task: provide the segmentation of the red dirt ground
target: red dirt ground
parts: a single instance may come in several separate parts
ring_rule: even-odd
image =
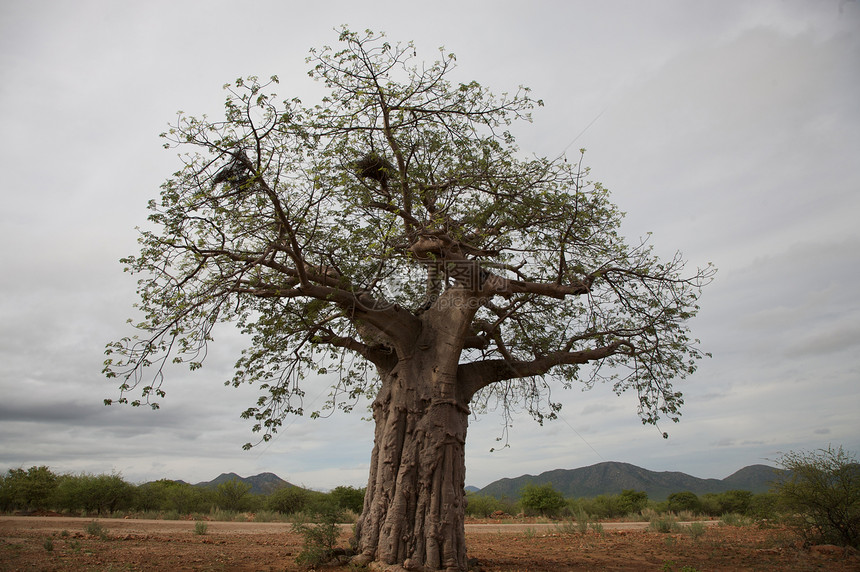
[[[780,528],[709,526],[703,536],[694,540],[689,533],[658,533],[625,522],[623,531],[606,522],[603,533],[562,533],[553,525],[519,524],[479,525],[467,524],[468,557],[477,559],[483,572],[522,571],[648,570],[653,571],[805,571],[809,570],[860,571],[860,556],[857,551],[826,547],[803,548],[789,532]],[[104,519],[98,521],[107,532],[106,539],[85,534],[91,519],[60,517],[0,517],[0,570],[84,571],[88,570],[171,571],[298,571],[295,559],[301,549],[302,539],[285,523],[208,522],[207,535],[194,535],[194,522]],[[345,546],[349,535],[348,527],[341,537]],[[328,568],[332,570],[351,570],[348,566]]]

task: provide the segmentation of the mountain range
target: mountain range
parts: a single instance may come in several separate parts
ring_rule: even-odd
[[[623,462],[603,462],[591,466],[575,469],[558,469],[545,472],[536,476],[530,475],[499,479],[479,490],[479,494],[502,498],[517,498],[522,488],[528,484],[541,485],[549,483],[566,497],[593,497],[603,494],[617,494],[627,489],[647,492],[649,498],[656,501],[665,500],[671,493],[689,491],[699,495],[709,493],[718,493],[730,490],[744,490],[756,493],[768,492],[770,486],[784,471],[765,465],[753,465],[745,467],[723,479],[702,479],[679,472],[655,472]]]
[[[519,477],[499,479],[481,489],[469,486],[467,490],[479,494],[497,497],[514,499],[518,497],[522,488],[528,484],[541,485],[549,483],[566,497],[593,497],[603,494],[617,494],[627,489],[647,492],[649,498],[656,501],[665,500],[670,493],[689,491],[698,495],[724,492],[730,490],[744,490],[756,493],[768,492],[770,486],[784,471],[765,465],[753,465],[745,467],[723,479],[702,479],[680,472],[655,472],[631,464],[619,462],[605,462],[576,469],[556,469],[536,475],[523,475]],[[222,474],[210,481],[196,483],[195,486],[213,488],[222,483],[234,479],[251,485],[250,493],[266,495],[286,486],[296,486],[269,472],[244,478],[232,472]]]
[[[208,488],[213,488],[224,482],[235,480],[251,485],[249,492],[252,494],[267,495],[281,488],[288,486],[297,486],[282,479],[273,473],[267,472],[248,477],[242,477],[232,472],[230,473],[223,473],[211,481],[197,483],[193,486]]]

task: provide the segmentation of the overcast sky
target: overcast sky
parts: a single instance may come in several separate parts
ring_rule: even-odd
[[[147,202],[179,165],[175,150],[164,150],[158,137],[178,111],[217,118],[222,111],[222,85],[242,75],[279,76],[281,95],[315,103],[322,88],[307,77],[307,49],[336,43],[338,25],[386,31],[392,41],[416,41],[420,56],[433,60],[442,46],[458,55],[457,80],[478,80],[498,93],[527,84],[545,103],[531,123],[515,127],[522,150],[553,157],[585,147],[593,178],[603,182],[626,215],[623,231],[632,241],[648,232],[662,256],[681,250],[692,266],[713,262],[720,271],[701,299],[702,310],[691,329],[713,356],[679,387],[687,396],[681,424],[641,426],[632,394],[617,398],[606,385],[564,395],[561,419],[540,427],[526,415],[515,417],[508,448],[498,448],[503,419],[494,412],[471,420],[467,450],[467,484],[483,486],[497,479],[613,460],[720,479],[751,463],[773,464],[781,452],[838,445],[860,453],[860,65],[860,4],[855,0],[766,1],[546,1],[366,2],[66,1],[4,0],[0,5],[0,173],[0,470],[46,464],[57,472],[119,472],[133,483],[165,477],[197,482],[231,471],[247,476],[270,470],[293,483],[320,489],[366,483],[373,432],[361,411],[318,420],[290,419],[274,442],[244,452],[241,445],[256,438],[238,414],[257,398],[254,388],[224,388],[243,341],[230,328],[221,328],[202,371],[171,370],[161,411],[102,406],[103,398],[117,398],[116,383],[100,375],[105,343],[131,333],[125,322],[135,301],[135,279],[123,273],[119,258],[136,252],[136,226],[145,223]],[[308,411],[328,395],[323,379],[307,385]]]

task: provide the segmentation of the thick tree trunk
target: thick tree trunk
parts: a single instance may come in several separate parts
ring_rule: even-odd
[[[401,361],[384,379],[382,388],[374,403],[375,441],[363,513],[356,528],[360,559],[401,567],[407,570],[467,570],[464,519],[465,442],[469,411],[467,406],[455,397],[453,377],[440,375],[441,368],[418,358]]]

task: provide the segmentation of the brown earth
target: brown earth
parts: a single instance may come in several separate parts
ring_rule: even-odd
[[[791,533],[781,528],[738,527],[709,525],[701,538],[693,539],[689,533],[660,533],[647,530],[645,523],[604,523],[603,533],[563,532],[555,525],[487,521],[467,524],[468,557],[477,559],[480,569],[486,572],[519,571],[647,570],[654,571],[757,570],[761,571],[808,570],[860,571],[860,554],[834,547],[803,548]],[[72,570],[156,570],[301,571],[294,561],[302,546],[302,540],[286,523],[209,522],[206,535],[195,535],[193,521],[106,519],[98,520],[107,533],[104,538],[88,535],[86,529],[93,519],[61,517],[0,517],[0,570]],[[344,527],[342,542],[347,545],[350,527]],[[328,568],[330,570],[351,570],[348,566]]]

